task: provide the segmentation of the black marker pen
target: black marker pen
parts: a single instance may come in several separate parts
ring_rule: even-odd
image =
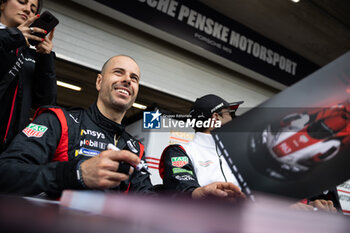
[[[132,164],[130,165],[132,166],[137,170],[143,172],[144,172],[151,175],[151,174],[148,169],[147,165],[145,164],[143,160],[142,159],[140,163],[136,165]],[[113,150],[116,151],[120,151],[120,149],[114,145],[110,143],[107,145],[107,149]]]

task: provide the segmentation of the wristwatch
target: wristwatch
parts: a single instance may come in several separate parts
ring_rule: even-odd
[[[77,164],[76,171],[77,175],[77,179],[79,183],[80,183],[83,188],[88,188],[84,182],[82,175],[81,163],[85,161],[84,160],[80,160]]]

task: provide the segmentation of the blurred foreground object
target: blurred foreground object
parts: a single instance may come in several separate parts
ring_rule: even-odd
[[[87,191],[64,191],[60,205],[55,203],[29,200],[17,197],[0,196],[0,227],[3,232],[53,232],[76,233],[102,232],[106,233],[113,232],[141,232],[164,233],[168,232],[175,233],[210,232],[269,233],[275,232],[322,233],[344,233],[349,231],[350,223],[345,216],[316,212],[293,211],[288,208],[290,202],[276,198],[260,196],[259,202],[255,203],[246,202],[241,205],[231,205],[225,202],[193,201],[186,199],[153,198],[140,196],[128,196],[117,194]]]

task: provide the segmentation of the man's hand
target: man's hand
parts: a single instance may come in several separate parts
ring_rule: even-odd
[[[226,199],[232,201],[242,200],[246,198],[244,194],[244,193],[241,192],[240,188],[233,184],[234,183],[226,182],[215,182],[196,189],[192,192],[192,198],[197,199],[204,199],[212,197],[216,197]]]
[[[319,210],[332,213],[336,213],[337,211],[335,207],[334,206],[333,202],[330,200],[317,199],[317,200],[309,202],[309,206],[310,205],[317,208]]]
[[[119,166],[119,162],[123,161],[130,164],[137,164],[141,161],[137,156],[129,151],[123,150],[119,151],[107,150],[102,152],[98,155],[81,163],[82,177],[86,186],[93,189],[104,189],[119,186],[121,182],[127,180],[133,171],[133,167],[130,167],[129,175],[122,173],[117,172]]]
[[[309,202],[309,204],[304,204],[300,202],[297,203],[290,206],[291,209],[307,211],[313,211],[318,210],[332,213],[336,213],[337,211],[333,204],[333,202],[329,200],[317,199],[317,200]]]
[[[299,202],[298,202],[294,204],[289,207],[294,210],[309,211],[314,211],[314,207],[310,205]]]

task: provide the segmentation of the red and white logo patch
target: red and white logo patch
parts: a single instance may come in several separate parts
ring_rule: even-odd
[[[30,123],[26,128],[21,131],[28,137],[35,137],[39,138],[42,137],[47,130],[48,128],[46,126],[34,124],[35,123]]]
[[[172,166],[178,167],[182,167],[187,164],[188,164],[188,158],[186,157],[173,157],[172,159],[171,157]]]

